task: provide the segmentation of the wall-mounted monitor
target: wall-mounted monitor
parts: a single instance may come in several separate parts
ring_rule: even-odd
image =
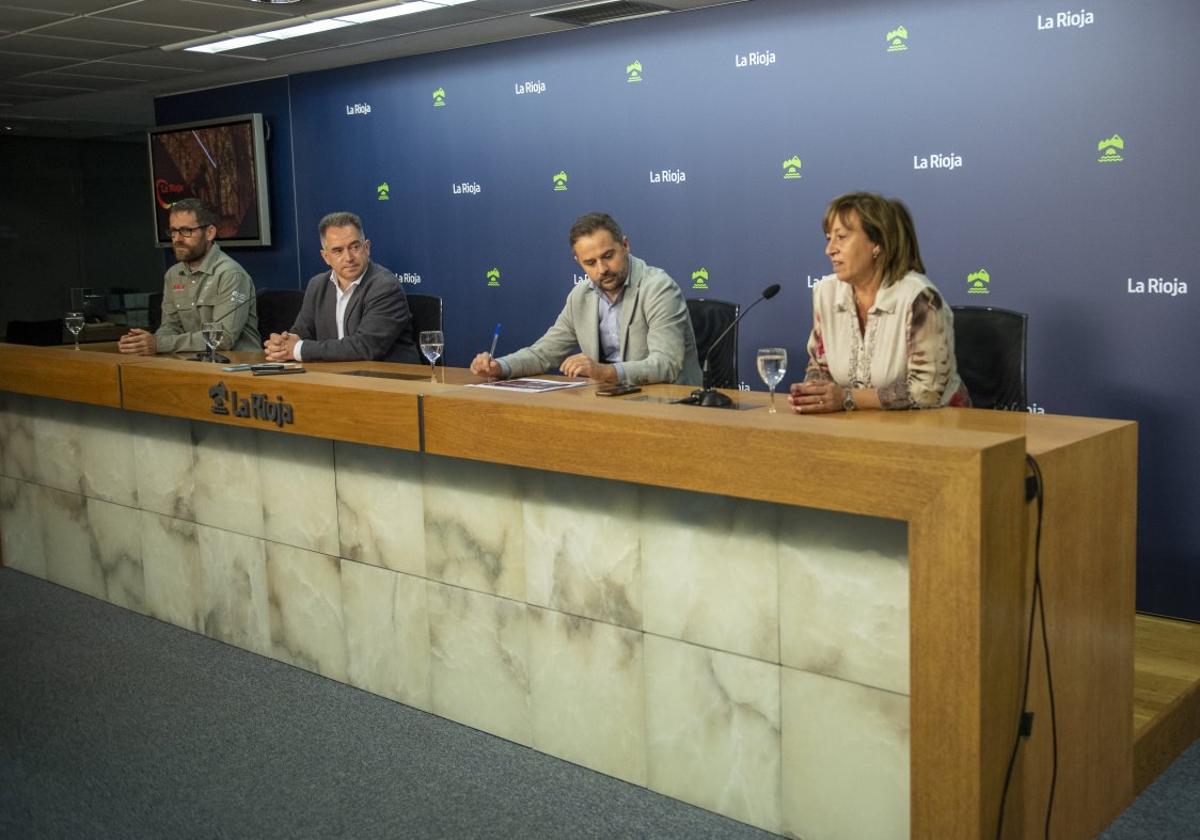
[[[267,245],[271,244],[267,185],[264,123],[261,114],[247,114],[211,120],[152,128],[148,133],[148,143],[156,239],[158,246],[169,247],[169,208],[173,202],[192,197],[204,199],[217,209],[219,216],[217,239],[222,246]]]

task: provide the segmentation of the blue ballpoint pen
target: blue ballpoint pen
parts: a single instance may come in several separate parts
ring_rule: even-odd
[[[494,357],[501,329],[501,324],[497,323],[495,327],[493,338],[489,354],[490,356]]]

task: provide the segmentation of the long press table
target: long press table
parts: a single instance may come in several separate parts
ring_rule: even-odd
[[[1041,560],[1057,711],[1059,761],[1052,836],[1091,837],[1131,800],[1136,426],[1124,421],[955,409],[801,417],[766,412],[764,393],[735,394],[743,411],[709,410],[670,404],[684,389],[656,385],[628,398],[598,399],[591,386],[541,395],[472,388],[470,372],[376,363],[311,364],[304,375],[262,377],[174,359],[121,357],[109,346],[45,349],[0,345],[0,532],[4,564],[774,831],[802,837],[993,837],[1019,706],[1033,569],[1035,506],[1026,500],[1027,453],[1039,463],[1046,491]],[[1038,635],[1031,687],[1032,736],[1024,741],[1004,812],[1007,837],[1040,834],[1050,773],[1050,733]]]

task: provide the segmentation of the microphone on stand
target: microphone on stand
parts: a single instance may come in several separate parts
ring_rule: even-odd
[[[714,351],[745,315],[759,303],[774,297],[781,289],[780,284],[772,284],[763,290],[760,297],[742,311],[710,345],[702,366],[703,387],[692,392],[689,396],[678,401],[682,404],[698,405],[704,407],[733,408],[733,399],[717,391],[712,387],[710,379],[710,361]]]
[[[200,351],[185,360],[194,361],[227,363],[231,360],[222,354],[218,353],[215,348],[211,351]],[[252,293],[247,299],[233,308],[228,314],[232,314],[238,311],[247,305],[257,297]]]

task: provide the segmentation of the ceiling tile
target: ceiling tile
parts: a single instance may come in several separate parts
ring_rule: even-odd
[[[105,58],[129,52],[131,48],[127,45],[48,36],[40,34],[20,34],[0,41],[0,51],[15,53],[82,60]]]
[[[27,83],[23,81],[7,80],[0,82],[0,95],[9,92],[31,96],[47,98],[90,92],[91,88],[76,85],[41,83]]]
[[[6,53],[0,50],[0,76],[9,76],[60,68],[76,63],[76,59],[48,57]]]
[[[72,18],[41,30],[39,34],[50,35],[146,47],[159,46],[210,34],[210,30],[201,30],[183,27],[173,27],[115,21],[91,17]]]
[[[163,68],[175,68],[204,71],[222,69],[233,66],[243,66],[246,61],[230,54],[209,54],[190,52],[181,50],[167,51],[156,49],[132,51],[106,60],[114,62]]]
[[[0,6],[0,29],[11,31],[21,31],[33,27],[65,20],[69,16],[30,9],[23,9]]]
[[[95,16],[96,18],[187,27],[214,32],[228,31],[240,28],[274,23],[282,19],[299,14],[294,7],[270,6],[242,2],[236,7],[219,7],[206,3],[202,4],[176,0],[156,0],[156,2],[114,7]],[[292,8],[290,12],[282,16],[274,10]]]
[[[5,6],[42,9],[46,11],[70,15],[85,14],[118,5],[129,0],[4,0],[0,8]],[[135,0],[140,3],[153,2],[153,0]]]
[[[138,82],[146,82],[157,81],[194,75],[200,71],[181,68],[172,68],[104,61],[92,63],[71,68],[71,72],[94,72],[99,75],[134,79]]]
[[[28,83],[40,83],[70,87],[81,87],[90,90],[112,90],[126,87],[132,83],[139,81],[125,78],[108,78],[100,76],[60,72],[52,72],[29,75],[22,77],[21,81]]]

